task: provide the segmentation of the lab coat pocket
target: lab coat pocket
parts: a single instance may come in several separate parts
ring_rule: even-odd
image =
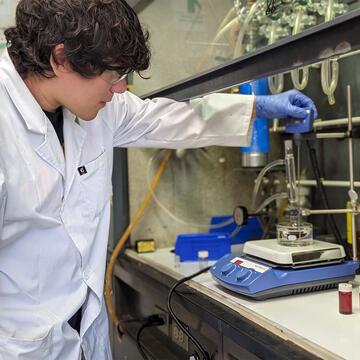
[[[0,360],[47,360],[51,359],[52,335],[52,329],[51,327],[45,336],[31,340],[18,339],[16,338],[0,335]]]
[[[81,191],[81,195],[88,208],[91,218],[97,217],[101,212],[106,204],[109,200],[111,195],[110,175],[108,169],[106,151],[104,151],[95,159],[85,164],[78,168],[78,176],[80,177]]]

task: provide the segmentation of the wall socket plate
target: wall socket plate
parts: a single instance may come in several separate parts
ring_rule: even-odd
[[[164,310],[159,306],[155,305],[155,309],[156,309],[154,313],[155,313],[160,317],[163,319],[164,323],[163,325],[156,327],[167,336],[169,337],[171,336],[170,329],[170,315]]]
[[[176,323],[172,322],[170,325],[171,333],[171,337],[172,341],[178,345],[186,351],[188,351],[188,336],[178,327]]]

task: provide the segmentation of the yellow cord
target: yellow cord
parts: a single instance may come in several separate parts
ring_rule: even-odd
[[[163,159],[159,166],[156,174],[152,181],[151,186],[152,191],[150,190],[147,193],[140,207],[136,213],[125,231],[119,240],[112,253],[107,269],[105,279],[105,298],[109,314],[113,323],[118,331],[118,336],[121,341],[124,329],[119,319],[113,306],[112,299],[112,280],[114,267],[118,256],[131,233],[143,214],[146,208],[150,202],[152,198],[152,193],[154,192],[169,161],[175,150],[167,150]]]

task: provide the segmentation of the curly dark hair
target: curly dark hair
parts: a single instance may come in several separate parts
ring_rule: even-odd
[[[134,71],[139,73],[149,67],[150,60],[149,33],[143,29],[135,12],[124,0],[20,0],[16,10],[16,25],[5,30],[9,54],[22,78],[26,78],[27,74],[32,73],[50,78],[54,76],[50,63],[50,58],[56,45],[64,43],[64,54],[74,71],[85,77],[93,77],[101,74],[106,70],[116,70],[120,75]]]

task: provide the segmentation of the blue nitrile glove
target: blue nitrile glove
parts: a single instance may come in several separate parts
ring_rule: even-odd
[[[306,109],[308,114],[306,118],[304,119],[294,119],[287,121],[285,127],[285,131],[286,133],[295,134],[303,134],[311,132],[313,127],[314,117],[314,113],[313,109]]]
[[[313,111],[313,116],[315,120],[317,117],[317,110],[313,101],[308,97],[296,90],[291,90],[286,92],[274,95],[264,96],[256,96],[256,117],[273,119],[274,118],[287,118],[306,119],[309,114],[309,109]]]

